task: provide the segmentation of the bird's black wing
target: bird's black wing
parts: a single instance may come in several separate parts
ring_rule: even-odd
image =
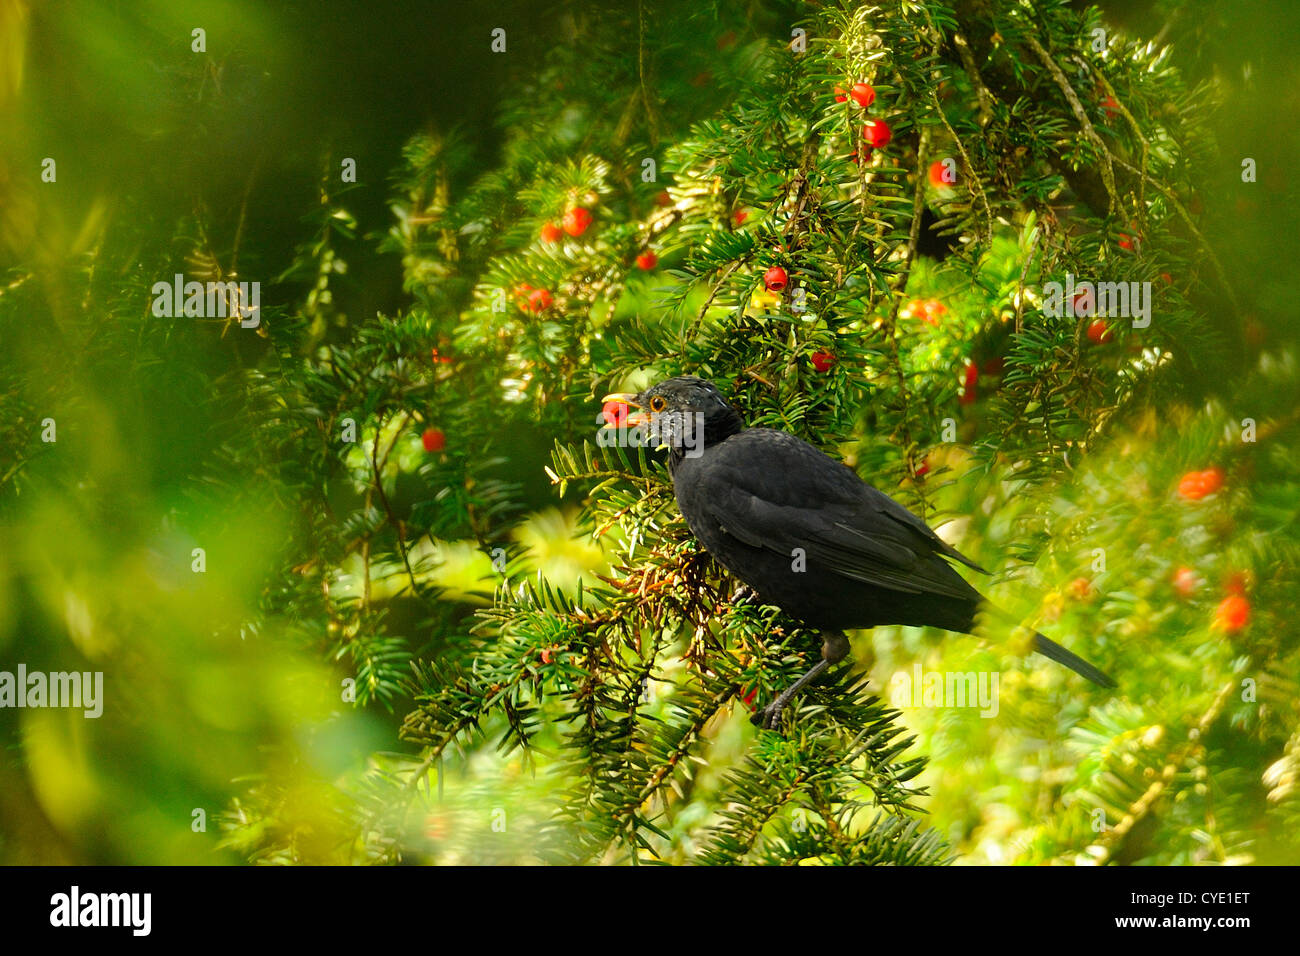
[[[748,429],[712,448],[694,480],[692,496],[728,534],[747,544],[787,555],[802,547],[810,561],[845,577],[901,592],[938,594],[969,600],[973,590],[938,555],[943,554],[981,570],[940,538],[923,522],[887,496],[866,484],[850,469],[790,434],[768,429]]]

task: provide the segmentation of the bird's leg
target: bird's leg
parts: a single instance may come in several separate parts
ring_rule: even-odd
[[[779,725],[781,716],[784,709],[794,697],[832,665],[841,661],[847,656],[850,646],[847,637],[840,631],[824,632],[822,659],[781,693],[778,698],[761,711],[755,713],[751,718],[751,722],[766,729],[774,729]]]
[[[742,583],[736,587],[732,594],[730,603],[734,605],[756,603],[757,599],[757,595],[755,591],[747,585]]]

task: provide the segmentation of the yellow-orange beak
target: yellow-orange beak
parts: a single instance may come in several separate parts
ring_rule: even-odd
[[[636,396],[632,393],[611,393],[602,398],[602,404],[618,404],[633,408],[642,408],[636,401]],[[649,416],[643,412],[639,411],[628,415],[623,420],[624,424],[635,426],[649,423]]]

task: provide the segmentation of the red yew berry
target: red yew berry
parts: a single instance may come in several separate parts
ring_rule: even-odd
[[[563,219],[563,228],[570,236],[579,237],[584,233],[593,221],[593,216],[585,207],[577,206],[567,211]]]
[[[814,353],[811,357],[811,361],[815,369],[819,372],[826,372],[837,362],[837,358],[833,352],[825,348]]]
[[[933,327],[938,327],[940,318],[949,310],[937,299],[931,298],[924,301],[921,305],[921,319]]]
[[[738,227],[742,225],[747,219],[749,214],[747,210],[743,209],[738,209],[733,214],[733,223]]]
[[[672,199],[670,194],[666,189],[658,193],[655,198],[655,204],[662,207],[668,206],[672,204]]]
[[[1180,496],[1190,500],[1198,500],[1206,495],[1200,472],[1189,472],[1183,476],[1178,485],[1178,492]]]
[[[835,93],[835,101],[838,103],[842,103],[847,101],[847,91],[843,88],[839,86],[834,87]]]
[[[876,93],[873,87],[866,83],[858,83],[853,86],[850,94],[855,101],[861,108],[865,109],[871,106],[876,97]]]
[[[541,240],[547,243],[554,243],[560,240],[563,234],[561,229],[553,223],[549,222],[542,225],[540,232]]]
[[[938,160],[930,165],[928,173],[931,184],[939,188],[951,187],[955,182],[955,167],[950,174],[948,161]]]
[[[444,433],[440,429],[430,428],[424,431],[422,435],[422,444],[425,451],[431,453],[441,451],[445,448],[446,441]]]
[[[551,307],[553,303],[553,298],[552,294],[549,290],[542,288],[531,291],[528,297],[528,310],[535,313],[539,313]]]
[[[645,250],[636,257],[636,264],[641,270],[646,271],[654,269],[658,262],[658,257],[652,250]]]
[[[1121,231],[1118,233],[1117,244],[1120,248],[1128,251],[1132,251],[1136,243],[1141,242],[1141,237],[1137,230],[1137,222],[1130,222],[1128,229],[1131,231]]]
[[[1095,592],[1091,582],[1087,578],[1079,577],[1070,582],[1067,588],[1068,592],[1075,600],[1082,601],[1088,601],[1094,596]]]
[[[452,362],[452,358],[440,355],[439,349],[433,347],[431,354],[431,361],[435,364],[449,364]]]
[[[547,647],[540,650],[539,654],[542,664],[552,664],[554,649],[550,647]]]
[[[892,138],[892,132],[885,120],[867,120],[863,128],[863,136],[872,148],[881,148],[888,144]]]
[[[1095,300],[1095,296],[1093,292],[1088,289],[1082,292],[1076,293],[1072,300],[1073,309],[1075,316],[1084,317],[1092,315],[1094,308]]]
[[[1181,599],[1189,599],[1194,595],[1200,584],[1200,578],[1193,569],[1184,566],[1177,569],[1173,577],[1173,588]]]
[[[771,292],[780,292],[784,290],[788,283],[788,276],[786,270],[779,266],[773,266],[764,273],[764,281],[766,289]]]
[[[611,427],[621,427],[625,422],[629,414],[629,407],[624,403],[611,401],[604,404],[602,408],[602,413],[605,423]]]
[[[1189,472],[1183,476],[1179,483],[1178,492],[1184,498],[1195,501],[1214,493],[1222,487],[1223,479],[1223,473],[1220,468],[1215,467],[1204,471],[1197,471]]]
[[[1101,106],[1106,116],[1108,121],[1113,121],[1119,114],[1119,104],[1113,96],[1108,95],[1101,102]]]
[[[1234,633],[1241,630],[1249,621],[1251,607],[1249,602],[1243,595],[1233,594],[1224,598],[1216,608],[1214,616],[1214,627],[1228,633]]]
[[[930,468],[928,456],[915,468],[914,475],[918,479],[923,477],[929,472]]]
[[[1087,336],[1095,344],[1105,344],[1110,342],[1113,338],[1113,333],[1108,323],[1100,319],[1096,319],[1087,326]]]

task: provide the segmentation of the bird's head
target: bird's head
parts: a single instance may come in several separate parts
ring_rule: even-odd
[[[696,376],[687,375],[664,380],[638,393],[617,393],[606,396],[603,402],[621,404],[637,410],[623,420],[627,425],[643,427],[654,445],[671,449],[675,455],[697,456],[705,445],[717,442],[742,429],[743,423],[738,413],[731,407],[712,383]]]

